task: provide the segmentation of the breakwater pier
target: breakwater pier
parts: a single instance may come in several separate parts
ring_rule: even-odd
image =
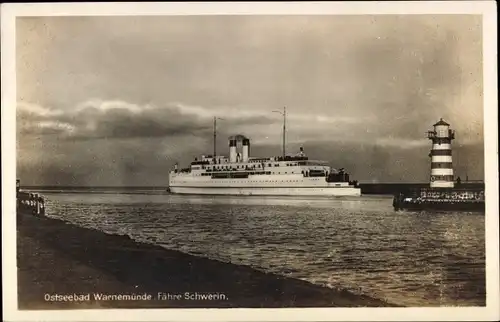
[[[127,236],[107,234],[97,230],[78,226],[62,220],[34,214],[22,207],[18,212],[17,227],[18,304],[20,309],[107,308],[238,308],[309,307],[378,307],[395,305],[368,296],[358,295],[346,290],[340,290],[323,287],[304,281],[256,270],[251,267],[222,262],[167,249],[160,246],[135,241]]]

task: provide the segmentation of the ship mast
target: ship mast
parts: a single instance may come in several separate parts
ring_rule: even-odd
[[[213,143],[213,157],[215,161],[216,155],[216,117],[214,117],[213,130],[213,138],[214,136]]]
[[[283,110],[283,160],[285,157],[286,153],[285,149],[286,143],[286,107],[284,107]]]
[[[283,117],[283,126],[282,147],[283,159],[285,158],[286,152],[285,148],[286,144],[286,107],[283,107],[283,112],[279,111],[274,111],[272,112],[280,113]]]

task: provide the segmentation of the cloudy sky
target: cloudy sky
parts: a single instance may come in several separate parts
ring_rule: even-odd
[[[34,17],[18,18],[16,23],[17,87],[17,150],[18,177],[28,185],[122,185],[155,186],[167,185],[169,168],[177,161],[187,163],[197,155],[212,153],[212,117],[224,117],[219,123],[218,151],[227,153],[227,136],[240,132],[252,139],[252,156],[280,155],[281,116],[271,112],[286,106],[288,111],[288,152],[295,152],[301,144],[310,157],[329,161],[333,167],[345,167],[360,182],[428,182],[430,142],[425,139],[425,132],[442,116],[458,133],[453,147],[456,174],[473,179],[483,179],[482,29],[480,17],[457,15],[361,16],[196,16],[148,17]]]

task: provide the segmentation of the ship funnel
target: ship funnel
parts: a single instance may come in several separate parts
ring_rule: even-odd
[[[229,156],[229,162],[233,163],[234,162],[240,162],[245,160],[248,161],[249,147],[249,139],[243,135],[239,134],[228,137],[230,138],[229,139],[229,149],[230,147]],[[238,142],[242,142],[242,150],[243,148],[242,154],[238,154],[237,151],[237,146]],[[245,158],[245,154],[246,152],[246,156]]]
[[[244,138],[242,144],[242,161],[244,162],[248,162],[249,158],[250,142],[251,141],[247,138]]]
[[[236,162],[237,156],[237,140],[233,138],[230,138],[229,141],[229,161],[233,163],[234,162]]]

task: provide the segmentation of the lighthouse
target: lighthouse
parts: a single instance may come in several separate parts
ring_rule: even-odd
[[[455,131],[450,129],[450,125],[441,118],[438,122],[433,125],[433,130],[427,131],[427,138],[432,141],[432,147],[429,154],[431,160],[430,183],[430,188],[423,187],[396,192],[393,199],[393,206],[395,210],[436,210],[441,211],[445,210],[454,211],[479,211],[484,213],[485,209],[485,198],[484,183],[480,185],[462,185],[459,187],[454,187],[454,174],[453,170],[451,142],[455,139]]]
[[[432,147],[429,155],[431,160],[430,188],[454,188],[454,179],[452,161],[452,153],[451,142],[455,137],[454,131],[450,129],[450,125],[441,118],[438,122],[433,125],[434,129],[427,132],[427,136],[432,142]]]

